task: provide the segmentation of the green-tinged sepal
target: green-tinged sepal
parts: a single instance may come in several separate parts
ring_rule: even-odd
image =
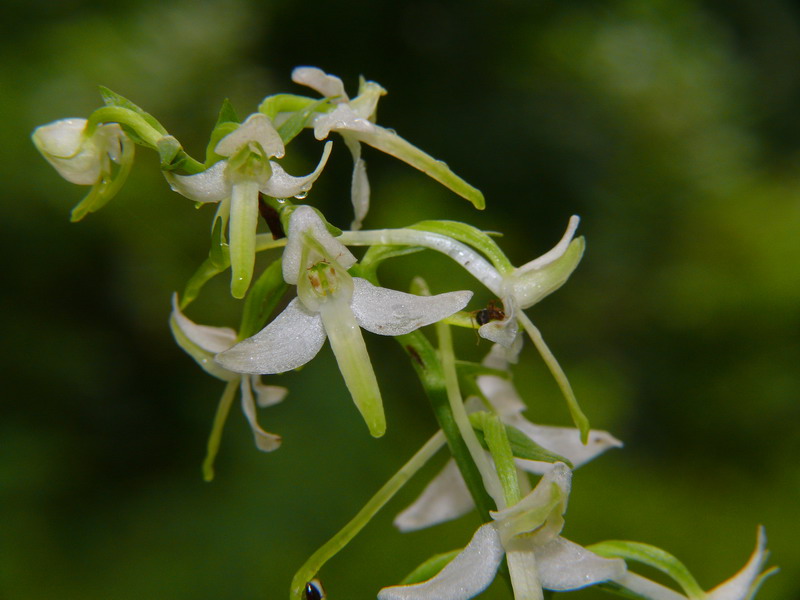
[[[610,540],[586,546],[589,550],[605,558],[620,558],[625,560],[635,561],[652,567],[672,578],[684,591],[690,600],[706,600],[707,596],[694,577],[683,563],[670,553],[651,545],[632,541]]]
[[[562,462],[572,469],[574,465],[566,458],[539,445],[518,429],[510,425],[505,425],[506,434],[512,453],[515,458],[552,463]],[[482,411],[470,414],[470,421],[482,446],[488,450],[489,446],[485,437],[484,426],[485,420],[490,413]]]
[[[217,120],[210,136],[209,142],[206,148],[206,155],[205,166],[209,167],[223,158],[223,157],[214,151],[219,141],[235,130],[239,126],[240,121],[232,105],[228,99],[225,99],[219,112]]]
[[[417,567],[402,580],[398,585],[411,585],[425,581],[433,577],[437,574],[459,554],[464,549],[457,549],[448,552],[437,554],[428,559]]]
[[[416,229],[444,235],[468,245],[474,248],[486,256],[497,270],[502,274],[510,273],[515,268],[494,240],[486,233],[473,226],[461,222],[442,220],[430,220],[420,222],[410,227],[410,229]]]
[[[304,128],[308,126],[317,113],[321,112],[329,106],[327,99],[321,99],[306,106],[298,110],[279,126],[277,130],[286,145],[299,134]]]
[[[578,237],[570,242],[566,250],[560,257],[540,268],[523,266],[515,269],[512,278],[514,295],[521,308],[528,308],[559,288],[564,284],[577,267],[583,255],[585,248],[585,241],[583,237]]]
[[[268,95],[260,104],[257,111],[263,113],[273,121],[278,114],[284,112],[293,112],[302,111],[312,105],[316,104],[318,100],[304,96],[293,94],[283,94]]]

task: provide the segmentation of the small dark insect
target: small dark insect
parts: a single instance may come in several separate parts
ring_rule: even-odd
[[[505,319],[505,314],[503,310],[497,306],[499,301],[494,300],[490,300],[486,308],[479,310],[474,313],[474,317],[477,324],[481,326],[493,321],[501,320]]]
[[[307,583],[304,592],[304,600],[324,600],[326,597],[324,590],[320,581],[315,578]]]

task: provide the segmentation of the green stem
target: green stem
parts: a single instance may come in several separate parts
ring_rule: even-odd
[[[207,453],[202,466],[203,476],[205,481],[212,481],[214,477],[214,462],[220,445],[223,429],[229,413],[234,398],[237,390],[240,384],[240,378],[235,379],[235,380],[228,382],[220,399],[214,419],[211,432],[207,445]]]
[[[164,134],[158,131],[144,119],[141,115],[127,108],[116,106],[108,106],[95,110],[90,117],[87,124],[87,133],[91,133],[98,124],[105,123],[117,123],[130,127],[143,141],[154,149],[156,149],[158,140],[162,138]]]
[[[436,329],[439,340],[439,353],[447,396],[449,405],[460,435],[467,447],[472,459],[480,474],[484,488],[493,499],[498,509],[504,508],[505,500],[501,483],[494,468],[480,444],[469,420],[460,392],[450,329],[445,323],[437,322]]]
[[[489,511],[495,510],[495,505],[483,486],[482,476],[474,462],[457,424],[448,397],[444,372],[437,352],[424,335],[419,330],[395,338],[412,360],[412,364],[425,390],[439,425],[447,439],[448,446],[479,512],[482,523],[490,521]]]
[[[305,587],[308,582],[315,577],[324,564],[334,556],[361,531],[364,527],[375,515],[394,495],[444,444],[445,438],[441,431],[437,431],[413,457],[396,472],[365,505],[350,522],[313,554],[296,573],[292,581],[290,592],[290,600],[302,600]]]

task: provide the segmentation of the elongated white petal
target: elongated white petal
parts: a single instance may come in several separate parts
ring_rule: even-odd
[[[353,277],[354,289],[351,307],[360,326],[373,333],[394,336],[406,334],[421,327],[438,321],[464,308],[472,296],[472,292],[468,291],[450,292],[433,296],[418,296],[375,286],[364,279]]]
[[[532,270],[538,270],[550,264],[562,256],[566,251],[571,242],[580,221],[579,216],[573,215],[569,220],[567,229],[559,242],[551,250],[535,259],[519,267],[516,272],[520,274]]]
[[[485,590],[493,580],[504,554],[504,550],[493,524],[487,523],[479,528],[466,548],[459,554],[438,574],[426,582],[405,586],[396,586],[384,588],[378,593],[378,600],[468,600]]]
[[[346,298],[335,295],[324,302],[320,303],[320,314],[340,371],[353,400],[374,437],[381,437],[385,432],[386,424],[380,391],[363,338]]]
[[[282,386],[266,385],[261,381],[260,375],[250,375],[250,383],[253,390],[256,394],[256,401],[258,406],[263,408],[275,405],[283,401],[288,394],[288,389]]]
[[[606,581],[622,577],[626,570],[625,562],[620,559],[605,559],[578,545],[560,536],[543,546],[536,546],[535,553],[542,585],[546,589],[560,591],[573,590]]]
[[[353,158],[354,166],[351,182],[351,201],[353,205],[354,213],[354,219],[351,224],[351,230],[355,231],[360,229],[369,209],[370,195],[370,187],[366,169],[366,163],[361,157],[361,145],[358,141],[347,134],[343,132],[343,138]]]
[[[537,425],[520,416],[504,419],[506,423],[517,428],[538,444],[568,459],[576,468],[592,460],[610,448],[622,447],[623,443],[607,432],[595,430],[590,430],[587,445],[581,442],[579,429],[575,428],[557,427]],[[519,460],[517,464],[527,472],[538,474],[542,474],[550,468],[551,464],[543,462],[526,460]]]
[[[184,315],[179,308],[178,295],[173,293],[172,300],[172,315],[183,334],[192,342],[204,350],[215,354],[226,350],[232,346],[236,339],[236,333],[233,329],[225,327],[217,327],[201,325],[196,324]]]
[[[378,129],[377,126],[366,118],[359,116],[348,104],[339,104],[333,111],[319,116],[314,120],[314,134],[317,140],[321,140],[327,138],[331,131],[348,131],[357,132],[362,134],[373,133]]]
[[[337,97],[337,102],[347,102],[349,99],[345,91],[341,79],[335,76],[327,74],[321,69],[315,67],[304,66],[297,67],[292,71],[291,78],[293,82],[312,88],[323,96],[328,97]]]
[[[757,590],[763,579],[774,571],[762,574],[761,571],[764,563],[767,559],[769,554],[766,550],[766,537],[763,527],[758,527],[757,544],[747,564],[734,576],[708,592],[710,600],[750,600]]]
[[[225,172],[227,161],[219,161],[205,171],[193,175],[183,176],[167,172],[163,172],[172,190],[191,200],[204,203],[213,202],[219,202],[230,195],[231,187],[226,177]]]
[[[474,503],[455,462],[452,458],[447,462],[442,470],[434,477],[415,501],[395,517],[394,524],[401,532],[413,531],[457,518],[467,513],[474,507]]]
[[[264,431],[259,425],[257,420],[255,404],[251,390],[249,377],[242,377],[240,386],[242,401],[242,408],[253,433],[256,446],[261,450],[267,452],[275,450],[280,446],[282,440],[280,436]]]
[[[317,166],[313,172],[308,175],[300,177],[291,176],[276,162],[270,161],[272,172],[272,176],[267,180],[266,184],[261,187],[260,191],[266,195],[275,198],[288,198],[300,195],[309,191],[313,184],[323,171],[331,151],[332,146],[332,142],[327,142],[324,147],[323,154]]]
[[[634,593],[634,597],[646,598],[650,600],[687,600],[686,596],[651,580],[636,574],[631,571],[625,571],[622,575],[613,581]]]
[[[230,262],[232,275],[231,284],[232,295],[236,298],[243,298],[250,284],[255,262],[255,244],[259,213],[258,207],[259,195],[257,182],[245,180],[234,185],[232,190],[229,228],[230,242]]]
[[[284,143],[267,116],[261,113],[256,113],[249,116],[239,127],[219,141],[215,148],[215,152],[221,156],[231,157],[240,148],[250,142],[256,142],[261,145],[267,156],[280,158],[284,156]]]
[[[325,251],[345,269],[349,269],[357,260],[344,245],[331,235],[318,215],[310,206],[303,205],[296,208],[290,218],[287,244],[282,257],[282,267],[284,280],[290,284],[297,284],[300,272],[310,266],[301,264],[303,252],[303,233],[308,232],[323,247]]]
[[[283,373],[306,364],[319,352],[326,338],[321,319],[318,314],[308,312],[296,298],[289,303],[286,309],[259,333],[239,343],[216,357],[216,362],[228,370],[240,373],[265,374]]]
[[[480,390],[493,406],[502,420],[518,415],[527,408],[510,379],[489,375],[478,376],[476,382]],[[508,364],[505,350],[500,344],[494,344],[489,353],[481,363],[487,367],[500,370],[507,370]]]
[[[542,600],[543,594],[536,557],[534,550],[535,546],[533,539],[522,537],[518,537],[511,540],[505,545],[507,562],[515,600]]]

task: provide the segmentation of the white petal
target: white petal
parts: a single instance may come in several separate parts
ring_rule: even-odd
[[[260,426],[257,421],[255,404],[250,386],[250,381],[248,377],[242,377],[240,388],[242,399],[242,408],[253,433],[256,445],[261,450],[267,452],[273,451],[279,447],[282,440],[280,436],[264,431]]]
[[[362,78],[358,96],[351,101],[349,105],[358,116],[365,118],[374,120],[374,116],[379,98],[387,93],[385,89],[375,82],[369,81],[364,81]]]
[[[354,166],[351,182],[351,201],[353,205],[354,213],[354,219],[351,225],[351,230],[356,231],[360,229],[369,209],[370,195],[370,187],[366,169],[366,163],[361,157],[361,144],[355,139],[344,133],[343,138],[353,158]]]
[[[301,265],[303,250],[303,234],[308,231],[331,257],[337,261],[345,270],[350,268],[357,260],[348,249],[331,235],[318,215],[311,207],[303,205],[296,208],[290,218],[287,244],[283,254],[282,262],[283,276],[285,281],[290,284],[297,284],[299,273],[310,265]]]
[[[441,471],[434,477],[415,501],[395,518],[394,525],[402,532],[413,531],[457,518],[467,513],[474,507],[474,503],[454,460],[449,460]]]
[[[309,191],[316,180],[322,172],[330,154],[332,145],[332,142],[327,142],[324,147],[323,154],[315,170],[308,175],[300,177],[290,176],[277,162],[271,161],[272,175],[262,187],[260,191],[266,195],[275,198],[288,198],[300,195]]]
[[[574,215],[569,220],[567,229],[559,242],[551,250],[537,258],[516,269],[517,274],[521,274],[531,270],[537,270],[542,268],[553,262],[562,256],[566,251],[574,236],[580,220],[578,216]]]
[[[375,125],[367,119],[358,115],[348,104],[340,104],[331,112],[318,116],[314,121],[314,134],[317,140],[325,139],[329,135],[330,131],[351,131],[365,133],[375,133],[377,129]]]
[[[485,590],[493,580],[504,554],[504,550],[493,524],[487,523],[478,529],[467,547],[450,562],[443,570],[430,580],[418,584],[383,588],[378,594],[378,600],[468,600]]]
[[[517,303],[513,295],[509,293],[504,293],[502,298],[505,317],[501,320],[497,321],[491,321],[479,327],[478,332],[480,336],[493,342],[507,349],[512,347],[519,336],[518,327],[516,316],[517,310]]]
[[[87,122],[85,119],[63,119],[37,128],[32,135],[35,145],[46,159],[66,181],[79,185],[92,185],[100,180],[103,163],[103,155],[105,151],[103,147],[103,137],[99,128],[91,138],[85,138],[83,133]]]
[[[580,433],[577,428],[557,427],[537,425],[520,416],[505,420],[506,423],[515,427],[524,433],[536,443],[568,459],[576,468],[592,460],[610,448],[622,447],[623,443],[607,432],[596,430],[590,430],[587,445],[583,444],[580,439]],[[517,464],[526,471],[531,473],[542,474],[550,468],[550,464],[536,461],[522,460]]]
[[[430,296],[418,296],[375,286],[361,278],[353,277],[354,289],[351,306],[356,319],[361,327],[373,333],[394,336],[406,334],[421,327],[438,321],[464,308],[472,296],[471,291],[460,291]]]
[[[621,577],[626,571],[625,561],[618,559],[609,559],[603,558],[568,540],[558,537],[544,546],[536,548],[535,553],[542,586],[546,589],[560,591],[577,589],[605,581]]]
[[[221,156],[229,157],[236,153],[241,147],[251,142],[258,142],[269,157],[281,158],[284,154],[284,143],[267,116],[261,113],[256,113],[249,116],[239,127],[219,141],[215,148],[215,152]]]
[[[193,175],[183,176],[164,171],[165,177],[170,185],[171,189],[187,198],[199,202],[218,202],[229,196],[231,192],[231,187],[225,174],[227,161],[219,161],[205,171]]]
[[[272,406],[283,401],[288,394],[288,389],[282,386],[266,385],[261,381],[260,375],[250,375],[251,388],[255,391],[257,405],[262,408]]]
[[[236,337],[236,333],[233,329],[225,327],[218,327],[199,325],[190,320],[180,311],[177,294],[173,294],[172,299],[172,316],[180,330],[190,341],[205,351],[215,354],[228,349],[235,343]]]
[[[306,364],[319,352],[326,338],[321,319],[318,314],[308,312],[296,298],[289,303],[286,309],[259,333],[243,341],[217,356],[215,360],[226,369],[239,373],[272,374],[285,372]]]
[[[516,537],[506,544],[506,558],[513,590],[514,600],[542,600],[543,594],[536,557],[534,550],[534,541],[528,538]]]
[[[326,74],[323,70],[315,67],[298,67],[293,70],[291,77],[293,82],[310,87],[325,97],[338,97],[336,101],[341,102],[347,102],[349,99],[345,91],[341,79],[335,76]]]
[[[766,549],[766,538],[763,527],[759,527],[758,530],[756,547],[747,564],[735,575],[730,579],[724,582],[707,593],[711,600],[750,600],[763,579],[760,575],[762,567],[768,556]]]

